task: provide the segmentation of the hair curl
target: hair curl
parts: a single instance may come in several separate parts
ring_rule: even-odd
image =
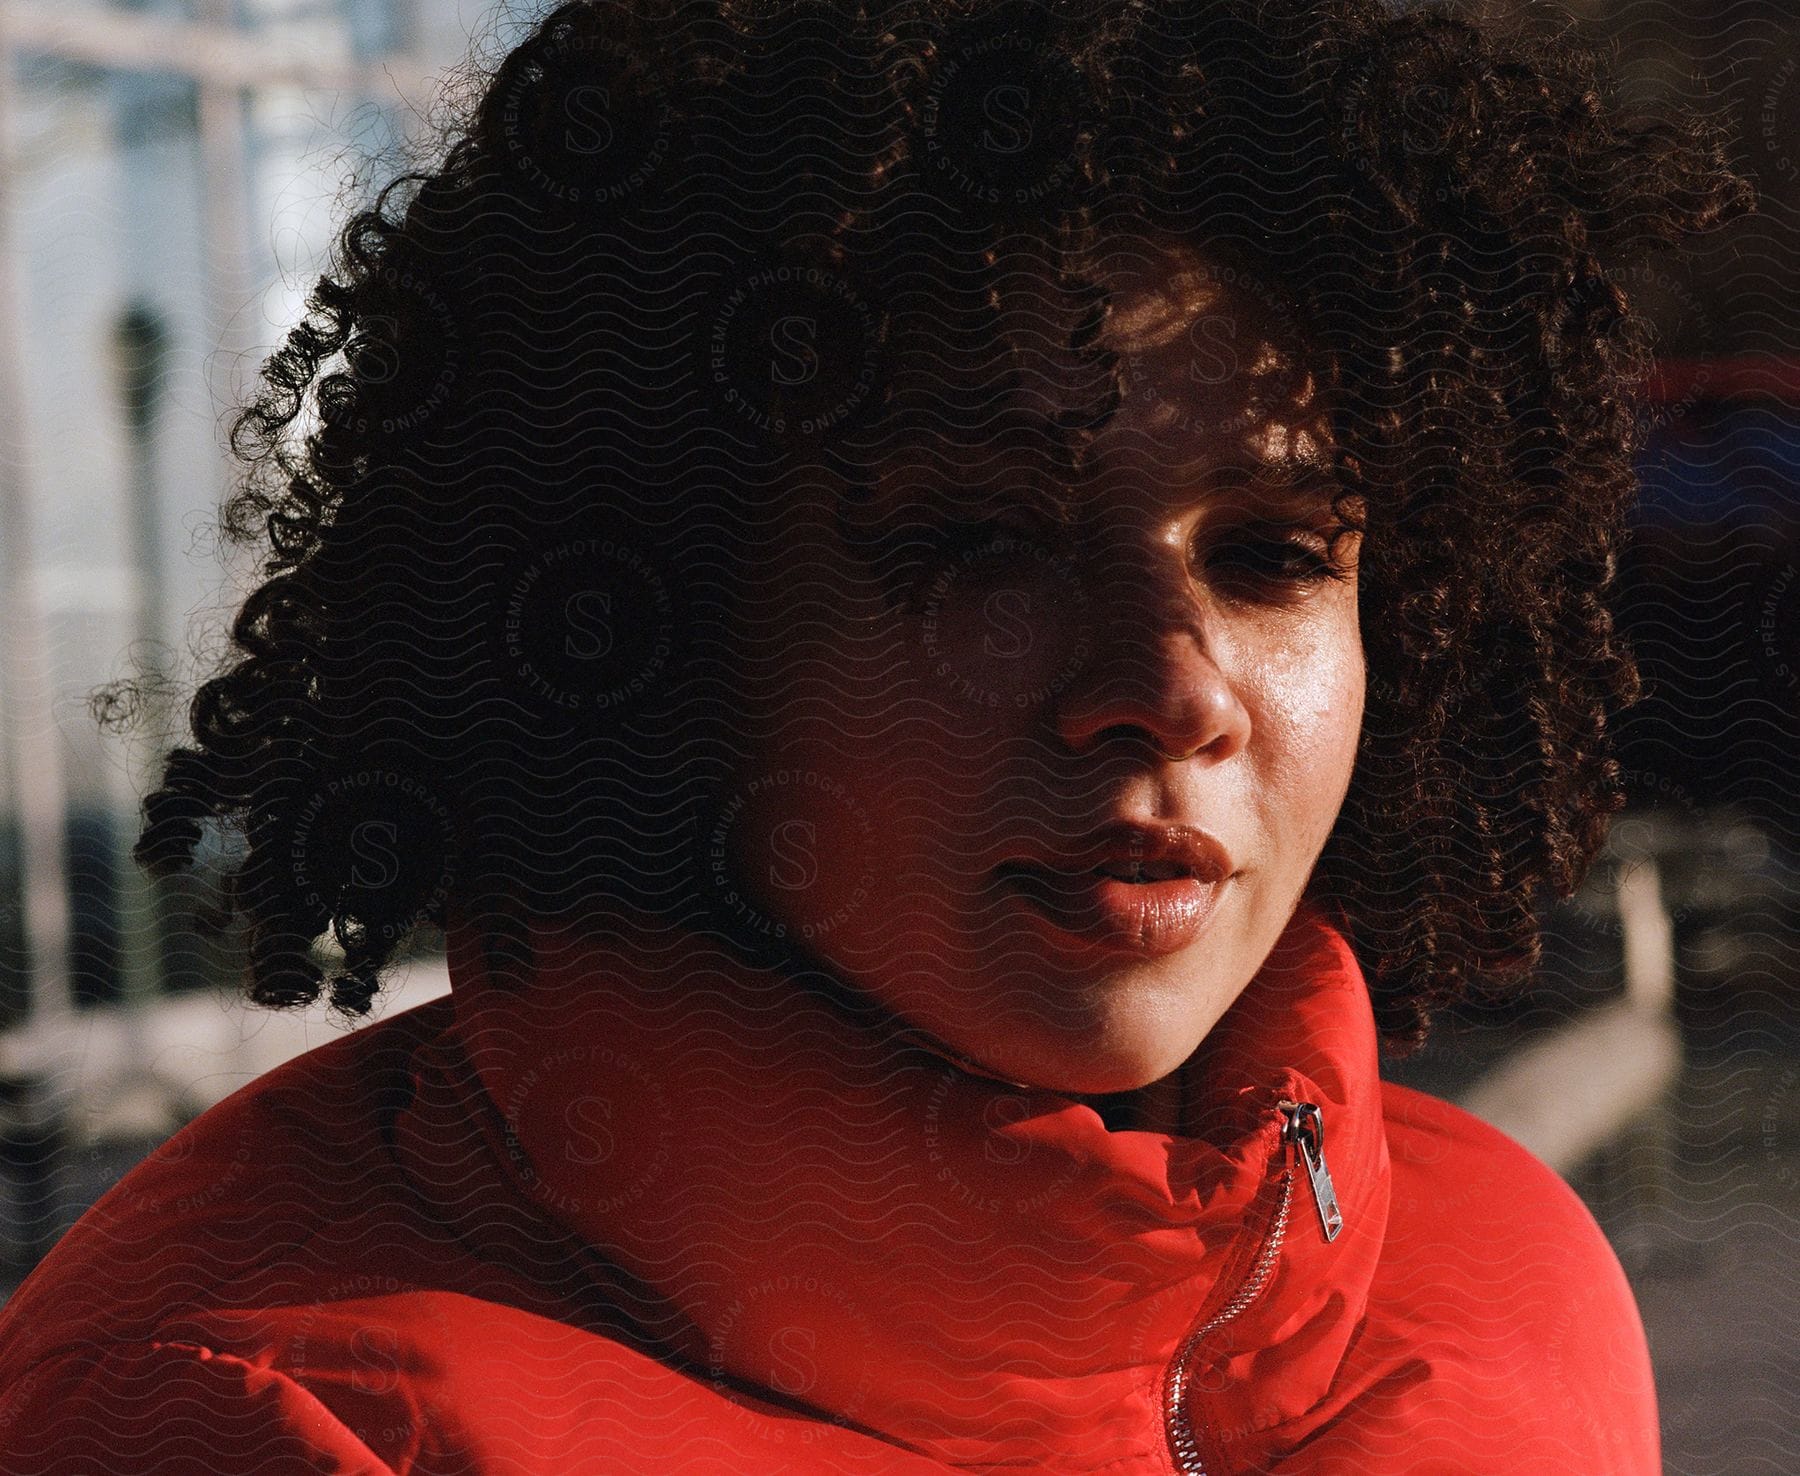
[[[408,926],[503,895],[576,895],[596,827],[649,792],[637,753],[680,752],[661,776],[675,804],[707,776],[706,711],[686,677],[622,717],[573,726],[526,710],[494,643],[496,611],[543,572],[547,536],[628,529],[645,548],[684,501],[737,528],[746,496],[795,455],[702,400],[683,301],[755,263],[828,261],[881,304],[873,322],[845,328],[904,358],[908,306],[930,319],[934,352],[1005,372],[994,317],[998,251],[1022,233],[1076,254],[1118,204],[1254,274],[1303,315],[1310,354],[1330,387],[1344,483],[1367,500],[1360,601],[1370,684],[1358,766],[1312,886],[1338,913],[1367,968],[1384,1037],[1407,1050],[1469,982],[1530,966],[1546,901],[1577,886],[1622,795],[1607,726],[1637,684],[1603,602],[1633,487],[1634,391],[1649,369],[1645,335],[1622,286],[1625,261],[1748,205],[1704,120],[1626,121],[1606,99],[1599,67],[1564,35],[1488,33],[1438,6],[1395,14],[1373,0],[1087,0],[1050,6],[1027,0],[643,0],[559,6],[486,77],[439,163],[401,176],[344,226],[331,263],[232,433],[249,475],[223,511],[227,534],[263,550],[263,580],[236,615],[232,658],[192,701],[192,744],[175,748],[146,807],[136,857],[155,871],[189,864],[208,823],[238,830],[247,844],[229,904],[249,925],[251,998],[365,1013]],[[675,663],[696,682],[729,666],[730,560],[696,569],[672,561],[622,576],[670,603]],[[955,128],[959,78],[1021,78],[1040,108],[1033,148],[1002,177]],[[883,374],[844,432],[800,448],[853,472],[870,435],[912,422],[901,375]],[[374,817],[397,864],[376,886],[344,860],[343,836]],[[346,956],[327,980],[309,950],[330,929]],[[1074,458],[1105,407],[1054,432]],[[622,840],[640,874],[655,843],[642,825]]]

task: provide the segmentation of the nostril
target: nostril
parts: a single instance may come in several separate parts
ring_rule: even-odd
[[[1249,739],[1249,715],[1230,677],[1207,652],[1190,645],[1184,651],[1158,663],[1153,671],[1123,655],[1118,660],[1091,659],[1078,679],[1056,700],[1056,723],[1063,740],[1076,752],[1087,752],[1127,733],[1133,742],[1147,742],[1163,761],[1182,761],[1206,753],[1222,760]]]
[[[1096,741],[1103,743],[1110,739],[1141,744],[1150,749],[1158,756],[1169,761],[1177,762],[1193,758],[1209,746],[1204,740],[1182,751],[1177,744],[1167,743],[1150,731],[1135,724],[1115,724],[1101,730],[1096,736]]]

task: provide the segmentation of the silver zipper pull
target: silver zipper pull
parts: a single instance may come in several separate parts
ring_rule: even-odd
[[[1306,1169],[1324,1237],[1327,1242],[1333,1241],[1343,1228],[1343,1217],[1332,1180],[1323,1153],[1323,1125],[1321,1109],[1314,1103],[1296,1103],[1285,1099],[1278,1104],[1288,1117],[1283,1132],[1283,1140],[1297,1145]]]

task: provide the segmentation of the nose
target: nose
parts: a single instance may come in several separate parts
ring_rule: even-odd
[[[1208,613],[1192,592],[1185,570],[1148,569],[1136,561],[1096,598],[1092,651],[1079,676],[1060,692],[1054,719],[1060,737],[1071,749],[1084,754],[1112,734],[1148,742],[1168,758],[1205,757],[1215,762],[1229,757],[1248,743],[1251,716],[1218,658],[1216,638],[1208,632]]]

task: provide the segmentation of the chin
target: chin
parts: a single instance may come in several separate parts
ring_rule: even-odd
[[[1105,1096],[1138,1091],[1175,1073],[1193,1053],[1236,992],[1207,970],[1109,959],[1097,970],[1090,960],[1021,961],[1015,953],[1002,965],[1016,986],[997,997],[979,986],[997,967],[990,964],[959,978],[960,988],[948,988],[942,971],[922,990],[884,989],[873,983],[864,989],[897,1019],[923,1034],[939,1051],[985,1075],[1013,1085],[1078,1097]]]
[[[1140,1062],[1121,1063],[1102,1072],[1085,1072],[1074,1084],[1059,1089],[1068,1094],[1081,1096],[1112,1095],[1143,1090],[1171,1075],[1181,1064],[1181,1059],[1165,1064],[1160,1056],[1153,1065]]]
[[[1014,1052],[1001,1059],[987,1052],[974,1056],[996,1075],[1011,1081],[1074,1097],[1107,1096],[1139,1090],[1165,1078],[1180,1067],[1191,1051],[1171,1053],[1165,1040],[1155,1040],[1134,1048],[1099,1051],[1049,1043],[1028,1054]]]
[[[1087,1029],[1066,1033],[1054,1029],[1024,1031],[1007,1044],[1019,1070],[1013,1079],[1040,1084],[1043,1088],[1077,1096],[1114,1095],[1142,1090],[1176,1073],[1200,1046],[1236,992],[1206,986],[1190,977],[1174,980],[1110,980],[1105,1000]]]

